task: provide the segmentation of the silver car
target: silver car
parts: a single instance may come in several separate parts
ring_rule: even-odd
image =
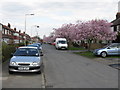
[[[94,50],[93,54],[94,52],[94,55],[103,56],[101,57],[106,57],[108,55],[120,55],[120,43],[112,43],[112,44],[107,46],[103,48]]]
[[[43,63],[43,59],[42,61],[41,56],[44,56],[42,55],[41,55],[40,51],[36,48],[38,47],[30,47],[24,46],[26,47],[19,47],[13,55],[14,56],[10,59],[9,68],[9,73],[12,74],[14,72],[34,72],[41,73]]]

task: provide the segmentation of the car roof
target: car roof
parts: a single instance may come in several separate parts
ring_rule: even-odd
[[[37,44],[28,44],[30,45],[26,45],[29,46],[40,46]]]
[[[18,48],[32,48],[37,49],[37,47],[34,47],[30,46],[32,47],[28,46],[23,46]]]

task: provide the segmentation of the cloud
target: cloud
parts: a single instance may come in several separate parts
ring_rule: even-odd
[[[114,20],[115,19],[115,15],[117,12],[117,4],[119,0],[91,0],[87,1],[83,0],[22,0],[18,1],[14,0],[1,0],[0,2],[2,6],[2,7],[0,10],[0,16],[2,16],[1,22],[6,24],[7,23],[9,22],[10,23],[15,27],[24,31],[25,15],[26,14],[34,13],[36,15],[32,16],[27,16],[26,21],[27,19],[27,31],[30,35],[31,33],[31,27],[34,25],[40,25],[40,30],[39,35],[48,34],[52,31],[52,28],[56,28],[61,26],[62,24],[67,23],[74,23],[78,20],[89,20],[98,18],[99,19],[106,19],[110,21]]]

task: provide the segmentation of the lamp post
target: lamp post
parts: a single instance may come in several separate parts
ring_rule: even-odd
[[[37,41],[38,43],[38,31],[36,30]],[[35,25],[36,28],[39,28],[39,26]]]
[[[29,15],[35,15],[33,14],[25,14],[25,47],[27,45],[26,40],[27,42],[27,38],[26,35],[27,37],[26,32],[26,17]]]

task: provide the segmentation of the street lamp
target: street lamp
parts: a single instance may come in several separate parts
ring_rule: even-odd
[[[38,31],[36,29],[36,33],[38,37]],[[39,27],[40,26],[35,25],[38,29]]]
[[[35,15],[33,14],[25,14],[25,47],[27,45],[26,40],[27,42],[26,37],[26,17],[29,15]]]
[[[38,39],[39,35],[38,37],[38,31],[36,29],[37,41],[38,43]],[[35,27],[39,28],[39,26],[35,25]]]

